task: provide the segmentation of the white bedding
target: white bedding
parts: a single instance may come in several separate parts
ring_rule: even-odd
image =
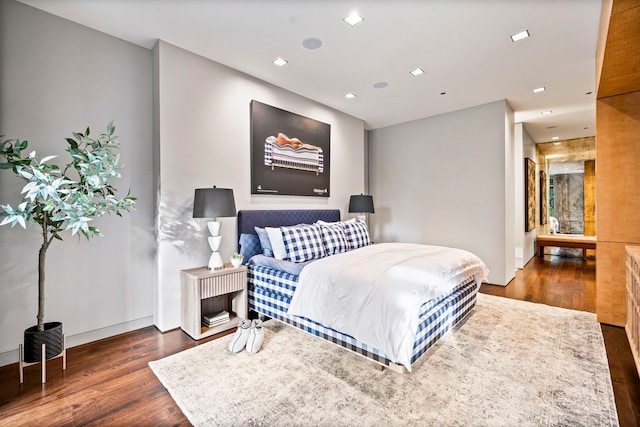
[[[419,308],[425,302],[448,293],[465,279],[475,274],[479,283],[487,279],[488,269],[478,257],[464,250],[444,247],[404,243],[382,243],[327,257],[311,263],[302,269],[297,287],[288,310],[288,314],[305,317],[347,334],[384,352],[391,361],[404,365],[410,372],[413,346],[419,319]]]

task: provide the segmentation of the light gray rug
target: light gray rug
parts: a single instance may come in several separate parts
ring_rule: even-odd
[[[617,426],[618,422],[602,334],[593,314],[479,294],[478,305],[463,324],[446,335],[417,362],[411,375],[375,370],[369,360],[274,320],[265,323],[265,341],[259,354],[227,353],[228,337],[213,341],[149,364],[189,420],[196,426],[276,426],[299,425],[335,426],[340,425],[369,426],[408,425],[431,426]]]

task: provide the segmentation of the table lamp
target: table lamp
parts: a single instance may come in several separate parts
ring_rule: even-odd
[[[211,218],[214,220],[206,223],[211,236],[207,237],[212,253],[208,265],[208,269],[218,269],[223,268],[224,264],[218,251],[219,249],[222,237],[220,234],[221,223],[215,219],[222,217],[235,217],[237,213],[232,189],[220,188],[213,186],[213,188],[196,189],[194,195],[193,218]]]
[[[349,213],[360,213],[360,215],[356,217],[358,222],[366,222],[365,213],[375,213],[374,208],[372,195],[362,195],[354,195],[350,196],[349,209]]]

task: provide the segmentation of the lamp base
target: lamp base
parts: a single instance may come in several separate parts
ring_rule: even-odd
[[[364,215],[359,215],[357,216],[356,217],[356,221],[359,222],[366,223],[366,216]]]
[[[215,270],[224,268],[224,264],[219,252],[215,251],[214,253],[213,251],[209,260],[208,267],[211,270]]]

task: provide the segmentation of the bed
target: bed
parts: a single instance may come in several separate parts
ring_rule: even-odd
[[[277,262],[264,255],[255,229],[270,227],[290,232],[301,224],[315,224],[319,221],[344,227],[346,222],[340,222],[340,210],[240,210],[238,216],[239,250],[245,254],[245,261],[248,267],[248,298],[249,310],[259,315],[279,320],[320,338],[327,340],[370,359],[380,366],[402,372],[411,371],[411,366],[442,336],[467,316],[475,305],[477,293],[481,282],[488,272],[480,260],[481,267],[470,270],[462,276],[451,277],[458,282],[444,293],[437,293],[416,305],[416,315],[411,316],[412,321],[404,324],[409,326],[407,337],[411,337],[410,341],[403,339],[404,356],[400,358],[397,353],[389,350],[384,342],[378,346],[372,345],[368,337],[365,341],[357,334],[345,332],[345,328],[336,328],[331,325],[332,318],[320,322],[303,311],[294,315],[290,309],[304,310],[304,305],[298,304],[304,289],[318,289],[306,283],[305,274],[314,270],[322,272],[326,271],[324,263],[340,263],[349,265],[353,262],[345,257],[361,255],[359,251],[369,254],[364,259],[378,256],[389,259],[388,253],[377,255],[378,251],[391,250],[394,254],[403,251],[414,251],[416,247],[426,245],[405,246],[400,249],[392,244],[370,245],[365,238],[359,248],[329,255],[315,260],[297,260],[296,269],[284,268]],[[340,314],[351,312],[351,319],[360,314],[357,310],[339,310]],[[306,299],[317,297],[314,293],[307,291]],[[343,325],[349,325],[349,318],[345,318]],[[384,308],[379,312],[386,313],[388,309]],[[323,307],[332,307],[325,302]],[[342,279],[335,281],[342,283]],[[318,299],[318,306],[322,305]]]

